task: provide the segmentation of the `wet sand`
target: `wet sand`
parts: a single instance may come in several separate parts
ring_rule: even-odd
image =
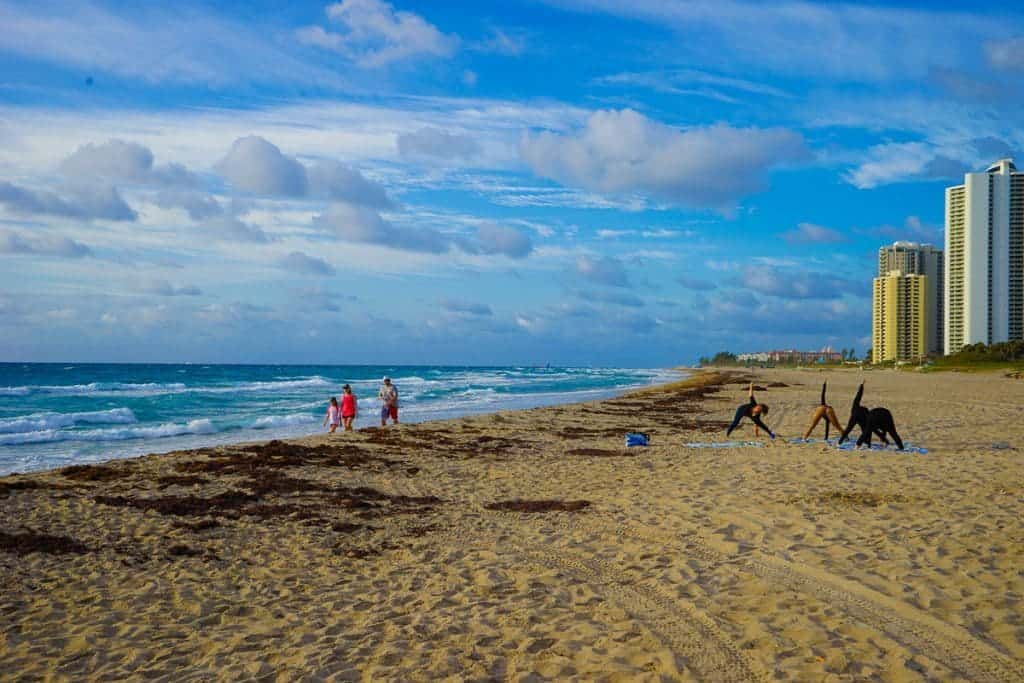
[[[992,375],[773,370],[701,375],[694,381],[601,401],[305,439],[184,452],[0,479],[0,680],[569,680],[1024,681],[1024,381]],[[801,435],[824,378],[841,421],[862,376],[868,380],[864,404],[891,408],[904,440],[929,449],[929,454],[839,451],[823,443],[791,444],[783,439]],[[687,447],[694,442],[719,442],[751,378],[780,439],[732,448]],[[625,450],[622,435],[632,429],[651,434],[652,447]],[[755,441],[749,423],[733,439]]]

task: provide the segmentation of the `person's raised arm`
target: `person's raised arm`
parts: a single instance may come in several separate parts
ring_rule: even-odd
[[[827,382],[823,382],[821,393],[821,398],[820,402],[822,406],[827,405],[826,400],[826,396]]]
[[[749,405],[753,406],[757,403],[754,396],[754,385],[752,381],[749,386]]]
[[[864,382],[862,381],[855,396],[853,403],[853,410],[856,410],[860,405],[864,390]]]

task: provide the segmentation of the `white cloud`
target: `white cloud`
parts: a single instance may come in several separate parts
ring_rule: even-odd
[[[233,187],[258,195],[285,196],[297,197],[306,195],[308,184],[305,169],[299,162],[284,155],[277,146],[258,136],[247,136],[236,140],[218,167],[225,178]]]
[[[519,56],[526,50],[527,39],[524,33],[502,29],[496,27],[491,29],[490,35],[474,44],[473,49],[480,52],[498,54],[505,56]]]
[[[383,186],[366,178],[363,174],[336,161],[326,160],[315,163],[307,169],[310,194],[315,197],[322,197],[382,209],[392,208],[394,204]]]
[[[117,189],[111,186],[97,186],[81,185],[68,189],[67,195],[61,196],[49,191],[41,190],[32,190],[0,180],[0,203],[13,213],[29,215],[39,214],[81,219],[102,219],[114,221],[134,221],[138,217],[136,213],[123,199]]]
[[[462,315],[478,317],[485,316],[492,316],[493,312],[490,306],[485,304],[468,302],[460,300],[447,299],[441,302],[442,308],[451,313]]]
[[[299,42],[340,53],[364,67],[373,68],[416,57],[447,57],[454,53],[460,43],[457,36],[444,34],[421,16],[411,12],[396,10],[391,4],[378,0],[344,0],[326,7],[327,19],[341,28],[341,33],[328,31],[318,26],[307,26],[296,32]]]
[[[479,76],[475,71],[466,69],[462,72],[461,79],[464,85],[472,88],[476,86],[479,80]]]
[[[987,42],[984,47],[986,55],[990,64],[997,68],[1013,71],[1024,71],[1024,35],[1013,38]]]
[[[959,179],[968,169],[967,165],[963,162],[946,155],[938,148],[930,144],[921,142],[909,142],[907,143],[890,143],[873,146],[866,153],[866,160],[843,175],[845,180],[859,189],[869,189],[888,184],[926,179]],[[953,153],[962,153],[961,149]]]
[[[629,72],[613,74],[596,79],[596,83],[607,86],[641,87],[668,94],[696,96],[733,104],[741,103],[742,96],[771,97],[789,98],[789,94],[779,88],[741,78],[720,75],[693,69],[673,69],[647,72]]]
[[[485,254],[501,254],[510,258],[519,259],[524,258],[530,254],[533,249],[532,240],[525,234],[514,228],[491,223],[485,223],[478,228],[477,239],[480,251]]]
[[[93,182],[98,179],[116,182],[122,181],[160,185],[171,185],[192,186],[198,184],[198,179],[181,164],[172,164],[155,167],[153,153],[142,144],[113,139],[101,144],[86,144],[81,146],[61,163],[60,170],[63,175],[80,182]]]
[[[585,278],[598,284],[619,287],[630,287],[628,276],[622,263],[618,260],[612,257],[595,258],[588,256],[581,256],[576,263],[576,272]]]
[[[608,193],[643,192],[670,202],[721,209],[730,208],[740,197],[765,188],[767,172],[773,167],[807,158],[808,154],[801,137],[794,132],[782,129],[737,128],[722,124],[686,130],[680,130],[654,121],[635,111],[602,110],[591,115],[582,131],[570,136],[549,132],[525,135],[521,143],[521,155],[534,172],[562,183]]]
[[[743,271],[738,280],[739,285],[756,293],[764,294],[786,299],[832,299],[841,297],[845,294],[857,294],[870,289],[870,283],[854,282],[837,276],[792,269],[784,269],[767,266],[748,266]]]
[[[144,288],[145,292],[159,296],[165,296],[169,297],[178,296],[198,296],[202,294],[202,290],[194,285],[174,285],[165,280],[153,280],[146,284]]]
[[[86,245],[66,237],[60,236],[34,236],[10,231],[0,232],[0,254],[29,254],[51,256],[66,258],[80,258],[93,255],[92,249]]]
[[[296,274],[304,274],[320,276],[330,276],[336,274],[334,267],[322,259],[316,257],[312,257],[300,251],[293,251],[278,260],[278,265],[283,269]]]
[[[802,222],[794,229],[781,234],[784,240],[792,244],[827,243],[836,243],[846,241],[846,238],[839,232],[833,229],[807,222]]]
[[[89,0],[67,0],[58,6],[47,3],[0,2],[0,50],[33,59],[155,83],[167,82],[224,84],[238,82],[250,83],[293,82],[296,73],[302,73],[305,82],[337,87],[343,83],[337,74],[316,64],[296,58],[274,40],[269,40],[265,28],[223,18],[194,6],[161,6],[149,3],[109,10]]]
[[[717,289],[717,285],[713,282],[689,276],[684,275],[677,277],[675,281],[687,289],[699,291],[709,291]]]
[[[409,133],[400,134],[397,138],[397,144],[399,152],[403,157],[419,157],[460,158],[470,157],[480,152],[480,146],[472,137],[451,133],[435,128],[425,127]]]
[[[199,223],[199,230],[205,235],[218,240],[233,242],[267,243],[270,239],[266,233],[259,227],[247,223],[234,216],[221,215]]]
[[[397,226],[383,219],[380,214],[370,208],[341,203],[331,204],[327,210],[315,217],[314,225],[320,229],[335,235],[346,241],[384,246],[394,249],[437,254],[447,252],[451,241],[437,230]]]

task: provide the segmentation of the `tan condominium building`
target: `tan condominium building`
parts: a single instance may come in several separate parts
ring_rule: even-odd
[[[1018,172],[1011,159],[1003,159],[991,165],[984,173],[966,173],[964,184],[946,188],[945,249],[945,303],[944,350],[946,354],[957,353],[964,345],[979,343],[987,344],[1024,339],[1024,174]]]
[[[903,274],[927,275],[928,341],[927,354],[943,354],[944,330],[944,261],[943,250],[930,244],[921,244],[913,242],[898,241],[890,245],[880,247],[878,254],[878,277],[884,277],[894,271]]]
[[[930,337],[928,301],[929,278],[925,275],[908,274],[895,270],[873,280],[873,339],[872,362],[877,363],[888,361],[916,361],[928,355]]]

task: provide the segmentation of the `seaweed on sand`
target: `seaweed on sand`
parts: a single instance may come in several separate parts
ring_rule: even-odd
[[[534,513],[541,513],[562,511],[569,512],[577,512],[589,507],[591,503],[585,500],[566,501],[558,500],[527,500],[515,499],[486,504],[484,507],[489,510],[513,512]]]

